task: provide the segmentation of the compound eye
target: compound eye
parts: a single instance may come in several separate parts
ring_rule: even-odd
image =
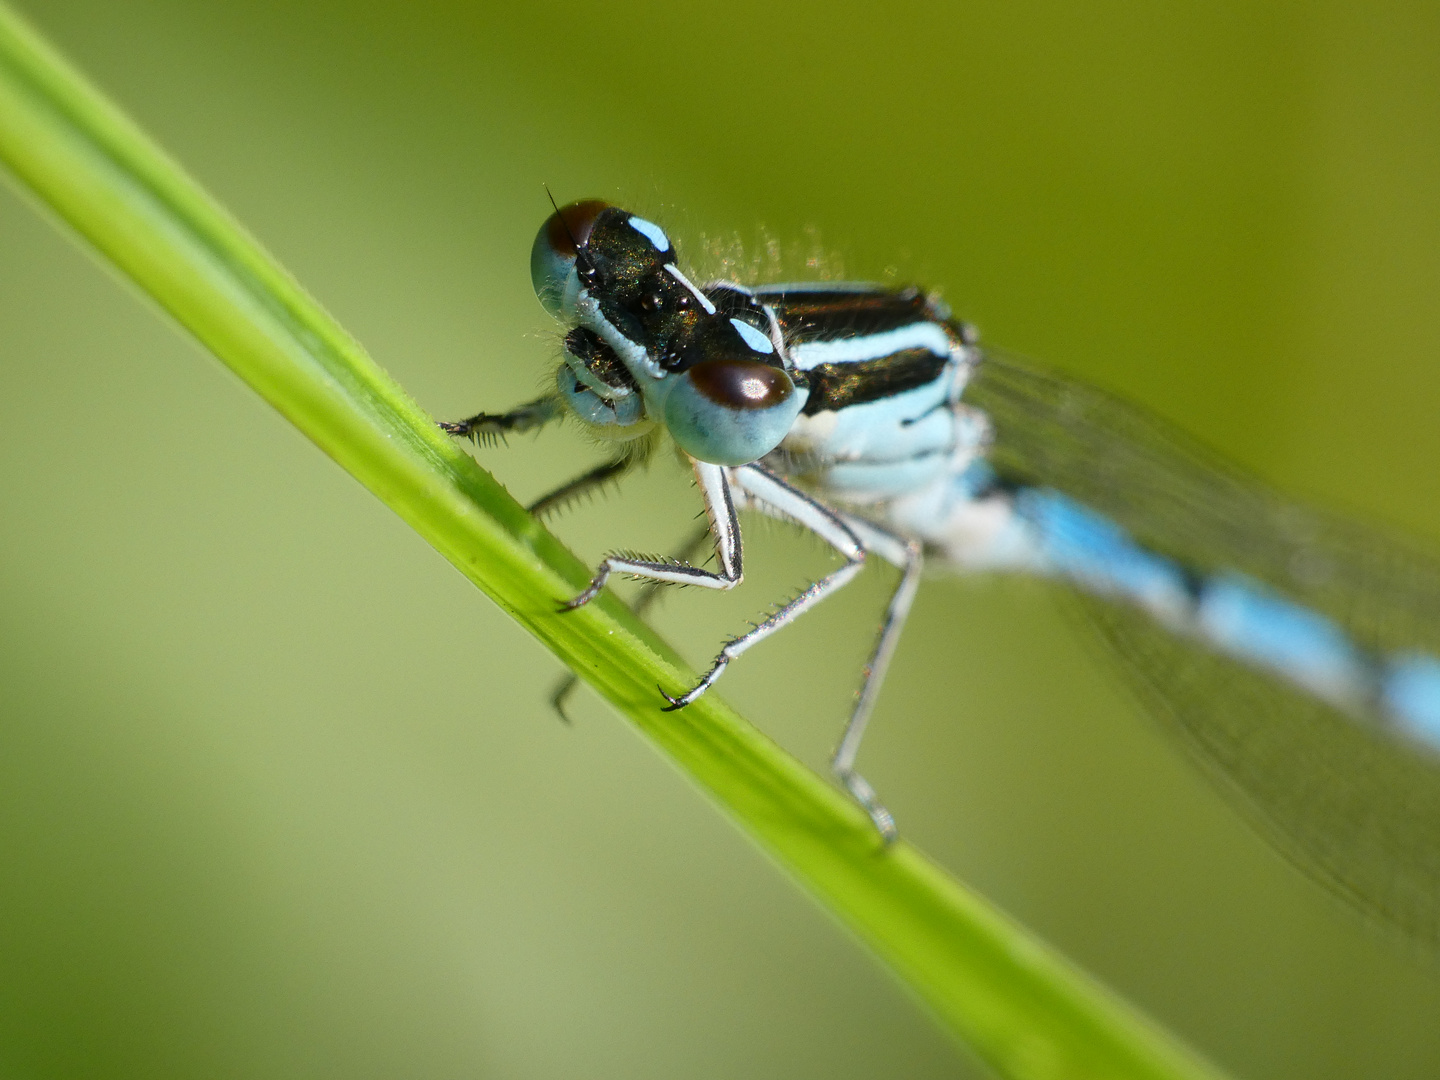
[[[590,199],[573,202],[559,209],[548,217],[537,238],[537,245],[543,241],[550,251],[560,258],[574,258],[578,247],[585,247],[598,219],[604,211],[610,208],[610,204],[602,200]]]
[[[531,267],[533,285],[542,304],[555,316],[567,315],[567,299],[571,291],[571,275],[576,269],[579,250],[586,246],[598,219],[611,205],[603,201],[591,199],[571,203],[550,215],[540,229],[532,246]]]
[[[758,361],[743,359],[720,359],[699,362],[678,376],[665,401],[664,414],[667,427],[680,448],[698,460],[721,465],[739,465],[755,461],[776,448],[792,426],[808,395],[799,392],[785,371]]]
[[[702,397],[719,407],[741,411],[773,408],[780,405],[794,393],[794,383],[784,371],[757,361],[738,359],[704,361],[695,365],[686,373],[693,387]]]

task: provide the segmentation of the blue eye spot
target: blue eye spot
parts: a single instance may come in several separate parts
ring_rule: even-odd
[[[746,343],[752,350],[765,354],[774,354],[774,348],[768,336],[754,327],[738,319],[730,318],[731,323]]]
[[[670,243],[664,231],[658,226],[641,218],[632,216],[628,220],[629,225],[648,239],[659,253],[670,251]]]

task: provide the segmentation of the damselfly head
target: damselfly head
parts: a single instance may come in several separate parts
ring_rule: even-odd
[[[676,266],[673,246],[661,227],[601,200],[585,200],[557,208],[540,229],[532,251],[532,278],[541,303],[555,316],[577,325],[566,338],[565,367],[557,376],[561,397],[578,418],[609,437],[630,437],[646,429],[642,421],[663,422],[680,448],[700,461],[734,466],[762,458],[780,443],[804,405],[806,395],[788,375],[770,318],[752,294],[733,286],[700,289]]]
[[[558,317],[573,318],[580,289],[642,313],[647,302],[660,302],[655,283],[664,291],[663,266],[674,261],[674,251],[660,227],[599,199],[581,200],[556,209],[539,230],[531,252],[532,281],[543,305]]]

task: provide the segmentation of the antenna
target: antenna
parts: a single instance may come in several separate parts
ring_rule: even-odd
[[[555,216],[560,222],[578,255],[582,247],[570,229],[563,215],[547,184],[541,184],[555,212]]]

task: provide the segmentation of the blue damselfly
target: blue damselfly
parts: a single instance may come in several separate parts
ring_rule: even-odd
[[[1116,650],[1154,710],[1171,718],[1198,760],[1243,799],[1274,844],[1353,904],[1431,945],[1440,944],[1440,561],[1420,549],[1275,495],[1145,412],[1091,387],[980,347],[974,331],[921,289],[858,283],[694,284],[661,227],[594,199],[555,210],[535,238],[531,272],[540,300],[568,329],[553,392],[505,414],[480,414],[444,428],[480,440],[572,417],[616,447],[613,458],[535,503],[541,511],[619,475],[668,437],[692,466],[709,526],[676,558],[610,553],[570,609],[587,603],[616,572],[653,582],[731,589],[744,577],[739,511],[753,510],[798,524],[832,544],[843,563],[723,647],[699,683],[664,704],[679,709],[707,691],[736,657],[856,577],[872,553],[901,572],[832,765],[835,775],[889,839],[895,822],[855,766],[863,733],[925,565],[1039,575],[1063,581]],[[688,561],[709,539],[717,569]]]

